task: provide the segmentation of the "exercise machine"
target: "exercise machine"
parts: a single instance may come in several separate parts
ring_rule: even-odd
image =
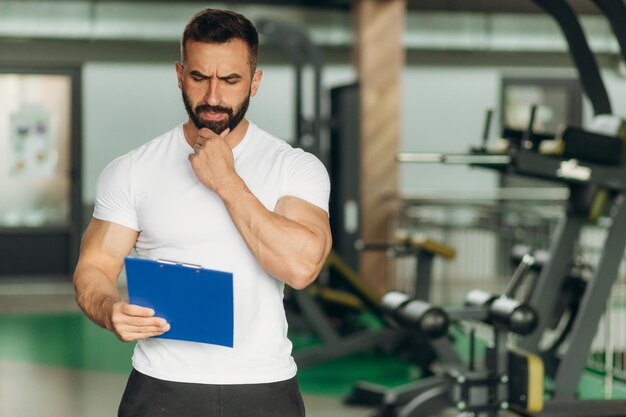
[[[449,344],[439,343],[434,349],[422,335],[432,333],[426,328],[419,334],[388,326],[388,320],[382,315],[381,297],[367,285],[336,252],[332,251],[327,260],[327,269],[332,269],[338,272],[346,291],[327,287],[322,284],[315,284],[306,290],[293,292],[297,307],[308,327],[321,341],[320,345],[302,349],[294,353],[294,357],[300,368],[305,368],[356,352],[371,350],[377,348],[398,354],[420,367],[424,373],[429,374],[431,365],[437,357],[453,360],[452,348]],[[362,250],[385,250],[396,256],[413,256],[417,258],[416,273],[417,288],[430,288],[432,261],[435,256],[450,258],[454,256],[454,249],[435,241],[418,236],[410,236],[399,239],[393,243],[358,243]],[[353,332],[341,332],[324,309],[324,304],[330,303],[349,305],[359,315],[366,310],[378,318],[381,326],[377,329],[358,329]],[[419,296],[425,299],[428,294],[422,290]]]
[[[533,331],[537,323],[537,313],[526,304],[516,300],[507,295],[496,295],[480,290],[474,290],[467,294],[464,307],[455,309],[443,309],[417,299],[411,299],[405,294],[394,292],[387,293],[383,299],[384,308],[397,325],[418,331],[428,323],[431,330],[430,336],[433,340],[443,335],[452,321],[479,321],[491,327],[493,334],[493,343],[482,361],[476,360],[474,332],[470,332],[470,350],[469,359],[466,366],[455,364],[444,369],[436,375],[422,380],[402,389],[389,390],[376,417],[398,416],[405,417],[430,416],[454,406],[464,415],[496,417],[502,410],[515,409],[533,411],[540,411],[543,407],[543,370],[541,361],[534,355],[508,350],[508,334],[526,335]],[[527,267],[527,262],[520,265],[520,270]],[[396,408],[399,402],[404,404],[401,409]],[[519,376],[524,378],[524,383],[520,384]]]
[[[483,147],[475,149],[469,154],[398,154],[398,161],[454,163],[497,170],[508,173],[558,182],[568,187],[569,195],[563,215],[549,249],[549,256],[525,297],[528,306],[537,312],[537,329],[521,338],[520,347],[536,355],[545,365],[546,374],[554,380],[554,387],[541,410],[520,410],[520,414],[527,416],[626,416],[626,400],[581,400],[577,398],[577,390],[596,330],[618,270],[626,244],[626,235],[623,231],[626,226],[626,165],[624,160],[626,141],[624,122],[618,117],[612,116],[610,102],[596,63],[575,14],[567,2],[560,0],[534,0],[555,19],[566,38],[584,90],[591,102],[596,117],[590,130],[569,126],[553,140],[533,133],[532,116],[528,130],[516,141],[511,139],[509,148],[503,152],[489,152]],[[563,309],[562,296],[569,283],[577,244],[584,225],[595,223],[602,215],[610,224],[598,264],[584,281],[584,289],[580,282],[566,293],[571,300],[570,307],[574,306],[566,331],[560,338],[567,338],[568,345],[562,354],[552,347],[545,349],[541,342]],[[403,417],[422,415],[426,417],[431,410],[417,404],[428,404],[424,392],[414,389],[412,400],[407,403],[395,402],[399,414]],[[612,22],[623,22],[626,15],[624,4],[618,1],[598,0],[597,3]],[[624,54],[624,31],[618,23],[611,23]]]

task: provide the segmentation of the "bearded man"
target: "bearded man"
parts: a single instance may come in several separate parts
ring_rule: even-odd
[[[332,247],[328,218],[329,178],[319,159],[271,135],[245,118],[250,98],[257,94],[263,72],[257,68],[258,34],[251,22],[240,14],[224,10],[206,9],[196,14],[185,27],[181,41],[181,61],[176,63],[176,74],[189,120],[110,163],[99,176],[93,217],[84,236],[74,278],[77,303],[91,320],[114,333],[122,341],[137,341],[132,358],[133,369],[119,407],[119,417],[198,416],[304,417],[304,408],[296,378],[296,365],[292,357],[283,302],[284,284],[301,290],[316,279]],[[233,273],[234,347],[167,339],[170,324],[151,309],[123,301],[116,284],[126,256],[134,249],[140,258],[174,260]]]

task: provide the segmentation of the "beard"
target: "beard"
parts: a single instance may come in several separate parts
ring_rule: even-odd
[[[202,104],[192,108],[190,101],[184,90],[182,90],[182,97],[184,105],[190,119],[198,129],[207,128],[220,135],[227,128],[232,131],[243,119],[248,109],[250,98],[250,94],[234,109],[230,107],[218,106],[213,106],[206,104]],[[222,120],[202,120],[201,113],[207,111],[222,113],[228,114],[226,118]]]

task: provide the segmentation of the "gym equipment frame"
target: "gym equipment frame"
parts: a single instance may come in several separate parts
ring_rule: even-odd
[[[626,244],[626,166],[623,158],[626,139],[623,120],[611,133],[600,133],[570,126],[562,132],[560,153],[547,154],[539,153],[541,142],[548,139],[535,134],[532,129],[534,116],[531,116],[528,130],[517,141],[510,140],[511,145],[505,153],[490,153],[483,147],[473,150],[471,154],[421,154],[399,153],[398,161],[454,163],[499,170],[503,172],[562,183],[569,188],[570,194],[566,204],[564,215],[552,240],[548,259],[528,295],[528,305],[537,311],[538,325],[535,331],[521,339],[520,347],[540,356],[554,382],[554,391],[541,409],[516,409],[523,416],[614,417],[626,417],[626,400],[581,400],[576,398],[576,392],[594,335],[619,268]],[[585,224],[596,222],[601,215],[607,218],[610,224],[598,264],[585,287],[567,335],[569,345],[561,357],[554,349],[543,350],[540,346],[540,340],[553,320],[563,286],[572,266],[576,243]],[[570,53],[578,71],[583,90],[590,100],[596,116],[611,114],[611,105],[596,62],[587,43],[575,13],[565,0],[533,0],[556,20],[569,44]],[[404,417],[429,415],[445,403],[454,404],[454,399],[443,393],[452,386],[423,380],[424,390],[413,390],[414,398],[406,405],[400,404],[398,415]],[[626,21],[626,7],[620,0],[596,0],[597,4],[610,21],[621,48],[622,55],[626,56],[626,32],[618,22]],[[603,147],[604,152],[588,154],[581,143],[594,143],[593,148]],[[475,407],[472,413],[484,413],[479,407]],[[498,415],[492,408],[486,415]],[[497,352],[499,335],[495,334]]]

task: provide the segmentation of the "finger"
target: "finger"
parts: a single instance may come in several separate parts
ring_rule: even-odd
[[[230,132],[230,128],[225,129],[222,133],[221,132],[219,136],[223,138],[225,138]]]
[[[146,317],[150,317],[154,316],[155,312],[153,309],[136,305],[131,304],[127,304],[122,307],[122,313],[131,316]]]
[[[143,324],[130,323],[132,322],[127,323],[119,324],[117,328],[118,331],[128,333],[128,332],[137,333],[162,333],[166,332],[170,330],[171,326],[170,324],[164,321],[163,323],[153,323],[149,324],[141,323]]]
[[[170,330],[171,325],[162,319],[151,319],[151,320],[128,316],[122,316],[113,318],[113,326],[118,334],[137,333],[163,333]]]
[[[202,138],[209,139],[212,137],[217,136],[217,134],[213,131],[205,127],[204,127],[200,129],[198,133]]]
[[[119,317],[117,321],[119,326],[124,326],[147,327],[157,327],[162,328],[167,327],[168,323],[165,319],[161,318],[154,317],[146,318],[148,317],[127,316]]]
[[[203,144],[200,144],[196,143],[193,147],[194,151],[197,153],[201,150],[203,146],[201,145]]]
[[[163,335],[163,331],[155,332],[140,332],[126,331],[124,332],[118,332],[118,337],[122,340],[128,342],[137,340],[146,339],[151,337]]]

